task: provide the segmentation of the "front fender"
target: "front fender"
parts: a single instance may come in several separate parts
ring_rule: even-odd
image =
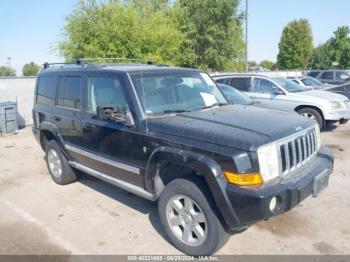
[[[240,224],[239,219],[234,210],[225,191],[227,184],[222,174],[221,166],[216,161],[209,157],[201,154],[174,148],[166,147],[160,147],[154,150],[147,165],[145,175],[145,184],[146,190],[159,196],[161,192],[157,192],[155,184],[157,174],[158,176],[159,164],[163,161],[165,161],[196,170],[203,176],[210,190],[209,194],[212,196],[218,209],[219,210],[224,221],[224,225],[228,230],[234,228]]]

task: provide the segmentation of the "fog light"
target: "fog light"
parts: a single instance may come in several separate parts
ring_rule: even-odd
[[[273,197],[270,201],[269,208],[272,213],[276,208],[278,203],[278,201],[276,197],[275,197]]]

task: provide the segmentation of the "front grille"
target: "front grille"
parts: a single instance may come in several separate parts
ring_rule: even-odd
[[[319,148],[320,143],[318,135],[316,130],[317,129],[313,128],[303,132],[297,135],[283,141],[279,143],[280,155],[280,161],[281,171],[282,175],[286,175],[294,170],[299,167],[310,161],[313,156],[315,156]]]

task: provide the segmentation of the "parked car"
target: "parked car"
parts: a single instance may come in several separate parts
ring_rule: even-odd
[[[331,87],[327,88],[326,91],[337,93],[345,96],[349,98],[350,100],[350,83],[346,83],[348,84],[339,85],[341,86]]]
[[[158,208],[161,225],[170,241],[176,248],[189,255],[210,255],[224,245],[230,235],[240,231],[257,222],[288,211],[310,195],[317,196],[326,187],[333,168],[333,155],[327,147],[321,146],[319,128],[313,121],[289,113],[239,105],[230,105],[209,75],[202,71],[153,65],[109,65],[85,64],[81,61],[75,66],[71,65],[58,67],[47,64],[37,79],[33,112],[33,133],[44,151],[49,173],[54,182],[61,185],[69,184],[77,180],[77,170],[86,173],[152,201],[158,201]]]
[[[335,87],[335,85],[328,84],[323,83],[317,79],[313,77],[307,76],[299,76],[295,77],[288,77],[288,79],[289,79],[296,83],[309,89],[314,89],[321,90],[326,88]]]
[[[308,90],[292,81],[282,77],[271,77],[254,74],[227,74],[223,75],[212,76],[216,82],[226,84],[233,86],[239,90],[247,93],[250,97],[267,104],[274,104],[279,103],[282,108],[288,108],[297,112],[303,116],[313,119],[319,124],[320,128],[324,127],[328,123],[333,123],[338,122],[342,124],[346,123],[350,117],[350,103],[348,98],[341,95],[325,91],[317,90]]]
[[[309,71],[308,76],[310,76],[316,78],[322,82],[325,83],[336,85],[340,85],[350,81],[350,70],[313,70]]]
[[[291,112],[295,113],[295,111],[288,108],[287,107],[283,109],[279,103],[274,104],[272,103],[266,103],[260,102],[250,97],[244,93],[239,91],[235,88],[231,86],[223,84],[216,84],[226,97],[230,104],[237,105],[235,104],[253,106],[267,109],[282,110],[282,111]]]

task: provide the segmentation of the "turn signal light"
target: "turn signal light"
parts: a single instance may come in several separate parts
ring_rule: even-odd
[[[224,174],[225,177],[228,183],[237,185],[242,186],[261,185],[263,184],[263,180],[261,174],[259,173],[255,173],[241,174],[230,172],[225,171]]]

